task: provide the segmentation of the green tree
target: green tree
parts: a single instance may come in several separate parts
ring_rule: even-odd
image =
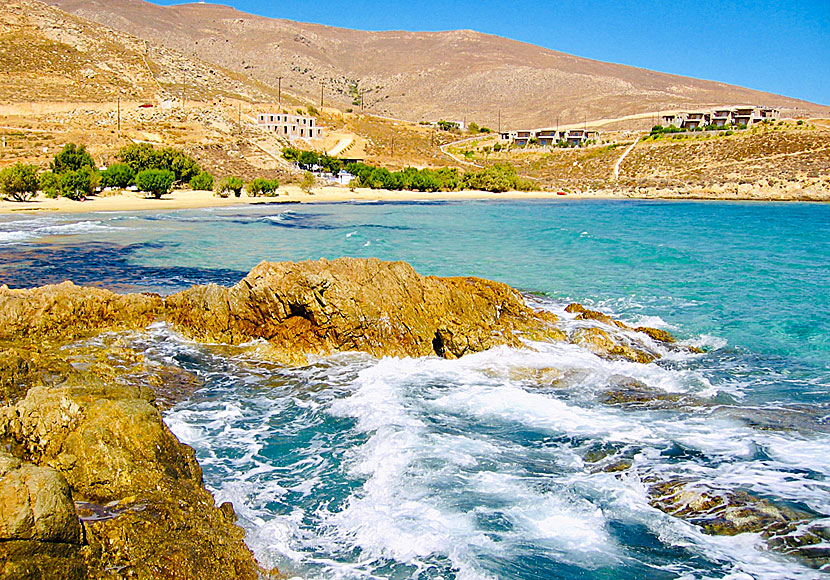
[[[61,174],[68,171],[77,171],[84,167],[94,168],[95,164],[93,159],[86,149],[84,145],[76,146],[73,142],[65,145],[61,151],[56,155],[50,165],[51,171],[56,174]]]
[[[478,124],[474,122],[470,122],[468,126],[468,132],[472,134],[476,134],[478,133],[480,129]]]
[[[272,196],[279,186],[279,182],[277,179],[271,180],[260,178],[255,178],[250,182],[246,188],[248,195],[256,197],[261,195]]]
[[[8,199],[16,201],[28,201],[36,196],[39,184],[36,166],[19,163],[3,169],[0,173],[0,195]]]
[[[46,198],[57,198],[61,192],[60,181],[58,176],[54,173],[50,171],[46,171],[40,175],[39,182],[39,187]]]
[[[111,165],[105,170],[101,172],[101,187],[126,188],[134,183],[135,173],[131,167],[124,163],[116,163]]]
[[[307,171],[310,170],[319,163],[319,156],[316,152],[312,151],[302,151],[299,155],[297,161],[298,164],[302,169]]]
[[[312,190],[316,183],[316,179],[312,173],[307,171],[304,175],[300,183],[300,189],[306,193],[311,195]]]
[[[233,193],[235,197],[240,197],[244,186],[244,182],[240,178],[231,176],[224,178],[215,185],[215,193],[220,197],[228,197],[230,193]]]
[[[156,169],[156,153],[152,145],[145,143],[138,144],[133,144],[122,147],[117,155],[120,160],[131,167],[135,173],[148,169]]]
[[[59,174],[58,178],[60,186],[61,195],[75,201],[80,201],[91,195],[97,186],[99,179],[98,173],[88,166],[84,166],[79,169],[74,171],[65,171]]]
[[[190,186],[192,190],[208,191],[213,189],[214,183],[214,179],[212,175],[206,171],[202,171],[190,180]]]
[[[136,184],[139,189],[148,193],[157,199],[166,194],[169,193],[175,180],[175,175],[172,171],[164,169],[149,169],[139,172],[136,176]]]

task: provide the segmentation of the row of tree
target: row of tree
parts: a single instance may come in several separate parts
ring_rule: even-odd
[[[296,163],[299,167],[305,171],[322,171],[336,175],[343,169],[343,162],[338,158],[308,150],[302,150],[292,147],[285,147],[282,151],[282,156],[288,161]]]
[[[83,145],[68,143],[52,160],[47,171],[39,174],[37,166],[19,163],[0,171],[0,196],[19,201],[26,201],[33,198],[39,190],[47,197],[54,198],[61,196],[76,200],[82,200],[91,195],[99,188],[125,188],[135,185],[138,189],[158,198],[169,192],[174,185],[189,185],[194,189],[212,189],[214,180],[212,176],[201,169],[195,160],[183,152],[173,148],[156,149],[150,144],[134,144],[123,147],[116,156],[121,161],[111,165],[101,172],[97,169],[93,158]]]
[[[499,164],[460,174],[456,168],[426,169],[407,168],[400,171],[391,172],[384,168],[376,167],[362,163],[353,163],[346,166],[346,171],[355,176],[356,180],[352,185],[377,189],[420,191],[434,192],[439,191],[475,190],[495,192],[502,192],[515,190],[526,191],[534,189],[534,185],[531,181],[521,178],[514,167],[508,164]]]

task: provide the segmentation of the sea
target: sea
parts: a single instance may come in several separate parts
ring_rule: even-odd
[[[651,365],[603,359],[575,345],[534,343],[527,349],[498,348],[456,360],[381,358],[351,352],[313,359],[306,366],[288,367],[254,358],[249,350],[190,342],[159,322],[132,338],[150,359],[198,374],[204,387],[165,413],[165,421],[180,440],[194,448],[216,502],[231,501],[257,559],[291,577],[310,579],[476,580],[481,579],[808,579],[828,577],[799,558],[770,549],[762,534],[711,535],[681,515],[659,511],[648,502],[650,481],[680,481],[715,494],[743,493],[806,513],[814,524],[830,528],[830,204],[629,200],[441,201],[426,198],[415,202],[266,204],[198,210],[0,216],[0,283],[25,288],[65,280],[127,292],[172,293],[195,284],[233,285],[260,261],[291,261],[350,256],[409,261],[420,274],[492,278],[520,289],[532,305],[556,312],[570,325],[565,306],[576,301],[629,323],[665,329],[703,353],[672,351]],[[608,393],[632,381],[647,388],[661,404],[620,405]],[[627,468],[607,470],[596,467],[622,457]]]

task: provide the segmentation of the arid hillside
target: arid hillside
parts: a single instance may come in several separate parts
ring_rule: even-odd
[[[204,60],[250,76],[273,86],[281,76],[283,90],[318,100],[322,90],[324,102],[358,110],[362,105],[370,112],[411,120],[465,119],[496,129],[501,116],[501,128],[551,125],[556,121],[573,123],[654,111],[690,108],[708,105],[749,104],[774,106],[820,116],[830,115],[830,109],[798,100],[728,85],[585,59],[502,38],[466,30],[445,32],[365,32],[259,17],[214,4],[191,4],[163,7],[138,0],[50,0],[63,9]]]

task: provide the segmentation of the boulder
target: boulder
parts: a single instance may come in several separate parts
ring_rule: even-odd
[[[622,339],[614,337],[603,329],[597,327],[577,328],[571,335],[569,339],[572,343],[586,348],[595,354],[607,358],[620,358],[640,363],[649,363],[656,359],[656,355],[635,346]]]
[[[83,535],[82,525],[76,514],[70,488],[64,477],[57,470],[24,462],[0,450],[0,578],[50,578],[59,577],[79,580],[88,576],[82,551]]]
[[[179,331],[195,340],[239,344],[255,339],[265,339],[278,349],[286,360],[301,361],[308,354],[327,354],[337,351],[361,351],[377,356],[417,356],[436,355],[451,359],[500,345],[519,346],[522,333],[532,334],[529,338],[562,339],[554,314],[535,312],[527,307],[521,294],[504,284],[475,278],[442,278],[419,275],[405,262],[383,262],[376,259],[342,258],[298,263],[260,263],[239,283],[230,289],[213,285],[195,287],[167,298],[168,320]]]

